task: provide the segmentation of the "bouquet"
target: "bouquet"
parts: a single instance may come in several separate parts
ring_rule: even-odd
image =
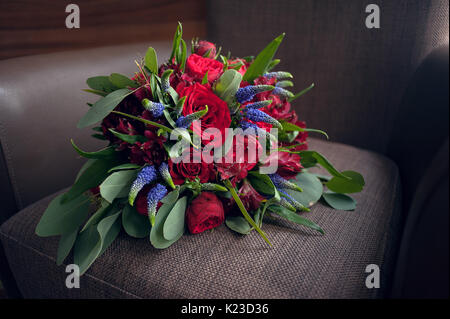
[[[291,107],[291,103],[311,89],[314,84],[295,95],[287,89],[293,86],[292,76],[289,72],[273,70],[280,61],[273,58],[285,34],[276,38],[255,57],[251,56],[241,58],[225,55],[211,42],[192,40],[190,55],[182,35],[182,27],[180,23],[175,33],[170,59],[159,66],[156,51],[150,47],[143,58],[136,61],[137,71],[131,78],[117,73],[89,78],[87,91],[100,96],[78,123],[78,128],[93,127],[92,137],[107,141],[107,147],[95,152],[84,151],[71,141],[76,152],[87,160],[70,189],[52,200],[35,229],[38,236],[60,236],[56,262],[61,265],[73,249],[73,260],[83,274],[117,237],[121,230],[135,238],[149,238],[151,245],[158,249],[168,248],[186,233],[197,234],[224,224],[233,231],[245,235],[255,231],[271,246],[270,240],[262,229],[263,221],[278,216],[323,233],[320,227],[299,213],[310,211],[311,206],[321,199],[336,209],[352,210],[357,203],[346,194],[360,192],[364,185],[364,178],[355,171],[339,171],[322,155],[308,148],[308,133],[322,134],[328,138],[325,132],[307,127]],[[329,176],[314,174],[307,169],[320,165],[329,172]]]

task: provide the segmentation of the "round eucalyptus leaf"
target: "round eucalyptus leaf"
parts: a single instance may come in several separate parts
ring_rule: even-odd
[[[185,226],[185,214],[187,202],[187,197],[183,197],[177,201],[175,205],[169,213],[164,223],[163,228],[163,235],[166,240],[170,241],[174,239],[181,234],[181,236],[184,232]]]
[[[122,224],[126,233],[132,237],[137,238],[142,238],[147,237],[150,233],[151,226],[148,217],[138,213],[135,208],[130,206],[131,205],[126,205],[123,210],[122,219]]]
[[[324,192],[322,196],[326,203],[332,207],[333,208],[339,210],[354,210],[356,207],[356,201],[348,195],[331,192]]]
[[[322,195],[323,191],[323,186],[320,180],[314,175],[309,173],[304,172],[297,175],[295,179],[291,181],[297,184],[301,188],[303,189],[303,192],[292,190],[287,190],[286,192],[299,202],[306,207],[310,207],[318,201]]]

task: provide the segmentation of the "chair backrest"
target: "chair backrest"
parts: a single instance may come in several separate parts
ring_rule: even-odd
[[[95,102],[98,97],[80,90],[87,88],[86,79],[91,76],[106,75],[116,72],[132,76],[137,68],[133,60],[144,56],[149,43],[137,44],[67,52],[18,58],[0,61],[0,199],[0,222],[24,207],[62,188],[72,184],[79,169],[84,162],[74,151],[70,143],[70,138],[74,139],[79,146],[87,150],[96,150],[106,144],[89,136],[95,132],[89,129],[78,130],[75,125],[88,109],[86,102]],[[172,43],[166,42],[150,44],[157,50],[160,60],[168,58]]]
[[[273,0],[263,1],[218,0],[208,2],[208,25],[209,39],[222,45],[225,54],[229,49],[234,56],[254,55],[279,34],[286,32],[286,36],[276,56],[282,60],[277,69],[294,73],[295,90],[299,91],[314,82],[317,88],[293,103],[301,118],[307,121],[308,127],[325,129],[329,134],[331,139],[385,153],[389,142],[389,134],[395,124],[395,119],[399,105],[410,78],[424,57],[435,48],[448,41],[449,2],[437,0],[430,1],[412,0],[379,0],[374,2],[380,7],[380,29],[367,29],[365,22],[367,16],[366,7],[371,2],[360,0],[353,1],[341,0]]]

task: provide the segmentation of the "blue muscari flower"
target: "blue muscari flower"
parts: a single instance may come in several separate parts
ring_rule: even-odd
[[[274,89],[274,87],[270,85],[260,85],[250,86],[252,85],[241,88],[239,88],[235,95],[236,99],[239,103],[243,103],[251,100],[257,94],[262,92],[269,91]]]
[[[277,190],[284,195],[287,202],[297,210],[304,211],[309,211],[311,210],[300,203],[283,190],[281,189]],[[280,204],[283,202],[281,199]]]
[[[245,105],[245,108],[248,109],[259,109],[266,106],[270,105],[272,102],[272,100],[263,100],[265,101],[261,101]]]
[[[248,130],[254,133],[256,135],[257,132],[265,131],[260,128],[257,124],[251,123],[247,121],[241,121],[240,124],[241,127],[244,131],[248,129],[254,129],[252,130]]]
[[[272,94],[277,95],[282,98],[290,98],[294,96],[295,95],[291,92],[283,88],[279,87],[275,87],[275,88],[272,92]]]
[[[142,102],[142,104],[146,110],[150,111],[155,118],[157,118],[161,117],[166,106],[164,104],[156,102],[151,101],[148,99],[143,99]]]
[[[173,188],[171,189],[175,189],[175,186],[169,171],[169,168],[167,163],[163,162],[159,167],[159,169],[158,169],[160,174],[166,183],[170,185]]]
[[[270,78],[276,78],[277,80],[282,79],[289,78],[293,78],[292,74],[288,72],[280,71],[276,72],[271,72],[264,74],[265,77]]]
[[[157,177],[157,172],[154,166],[145,166],[138,174],[130,189],[129,195],[128,197],[129,203],[132,207],[133,205],[135,200],[140,190],[146,185],[150,183],[156,179]]]
[[[271,124],[276,127],[282,129],[282,127],[281,123],[266,113],[257,109],[248,109],[244,110],[244,112],[245,116],[250,120],[256,122],[263,122]]]
[[[157,205],[166,195],[167,191],[166,187],[158,183],[150,190],[147,196],[148,215],[149,215],[150,222],[152,226],[154,225],[156,213]]]
[[[269,174],[268,176],[272,181],[276,188],[277,187],[279,189],[287,189],[294,190],[302,192],[303,191],[298,185],[294,183],[289,181],[277,174]]]
[[[190,119],[186,116],[180,116],[177,120],[176,122],[176,126],[180,128],[188,128],[194,120]]]

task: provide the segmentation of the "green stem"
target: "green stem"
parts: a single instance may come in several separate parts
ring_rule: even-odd
[[[231,193],[232,196],[242,213],[244,217],[251,226],[255,228],[255,229],[263,238],[270,246],[272,246],[271,242],[269,240],[266,236],[265,234],[255,222],[252,218],[248,213],[238,195],[235,189],[229,180],[224,180],[224,183]]]
[[[125,113],[117,111],[112,111],[112,113],[114,113],[127,117],[140,121],[143,123],[157,127],[162,129],[168,132],[169,133],[173,132],[171,131],[173,130],[168,127],[163,125],[156,122],[151,121],[138,117]]]

